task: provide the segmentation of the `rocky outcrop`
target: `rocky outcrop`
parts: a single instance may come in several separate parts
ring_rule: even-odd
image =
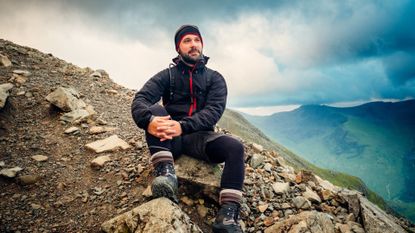
[[[364,229],[369,233],[387,232],[394,233],[405,233],[406,231],[400,226],[395,222],[397,221],[378,207],[366,199],[365,197],[359,196],[359,200],[362,219],[363,221]]]
[[[80,95],[75,89],[69,88],[58,87],[56,90],[49,94],[46,98],[49,102],[62,110],[67,112],[61,116],[61,120],[72,123],[76,121],[81,121],[90,117],[96,113],[93,108],[93,107],[89,105],[87,106],[83,100],[79,99]]]
[[[14,87],[14,85],[10,83],[0,84],[0,109],[4,107],[6,102],[9,95],[9,91]]]
[[[282,233],[286,232],[293,233],[301,232],[320,233],[335,233],[335,229],[330,215],[322,213],[315,211],[304,211],[297,215],[292,216],[287,219],[277,223],[265,229],[264,233]]]
[[[179,179],[186,183],[200,187],[203,193],[213,199],[218,201],[218,195],[220,187],[220,183],[221,169],[218,165],[209,164],[205,162],[195,159],[185,155],[182,155],[179,159],[175,161],[176,174]]]
[[[2,54],[0,54],[0,65],[5,67],[9,67],[13,65],[12,64],[8,57]]]
[[[140,233],[193,233],[202,232],[200,228],[192,222],[188,216],[181,209],[181,208],[166,198],[158,198],[144,204],[112,219],[102,224],[102,231],[109,233],[121,233],[125,232]]]

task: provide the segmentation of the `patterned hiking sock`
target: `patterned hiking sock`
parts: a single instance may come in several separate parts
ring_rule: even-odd
[[[156,153],[154,153],[151,157],[151,162],[154,168],[161,162],[168,162],[172,164],[174,164],[174,160],[171,152],[169,151],[160,151]]]
[[[222,189],[219,196],[219,204],[221,205],[227,202],[232,202],[240,204],[242,199],[242,196],[243,192],[239,190],[233,189]]]

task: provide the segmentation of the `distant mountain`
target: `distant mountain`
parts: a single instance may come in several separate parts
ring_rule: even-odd
[[[373,102],[354,107],[340,108],[321,105],[306,105],[290,112],[277,113],[270,116],[256,116],[244,115],[247,119],[271,138],[275,140],[310,162],[318,166],[358,176],[373,190],[382,196],[397,211],[415,221],[415,100],[409,100],[398,102]]]
[[[298,169],[313,171],[314,173],[336,185],[352,189],[358,190],[365,194],[368,198],[370,200],[379,206],[384,209],[390,209],[381,197],[369,189],[361,179],[357,177],[343,173],[321,168],[312,164],[289,150],[277,142],[270,139],[263,133],[246,119],[242,114],[232,110],[227,109],[218,123],[219,126],[228,130],[245,140],[259,144],[263,146],[267,149],[276,151],[280,155],[292,166]]]

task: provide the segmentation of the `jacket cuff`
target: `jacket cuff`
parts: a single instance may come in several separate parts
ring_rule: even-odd
[[[186,122],[182,121],[179,121],[182,131],[182,133],[188,133],[189,130],[187,125]]]

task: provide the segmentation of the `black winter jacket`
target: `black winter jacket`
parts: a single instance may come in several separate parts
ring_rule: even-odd
[[[204,57],[204,59],[197,63],[194,68],[187,66],[177,57],[173,60],[177,66],[171,67],[171,72],[174,79],[173,97],[171,100],[170,89],[170,83],[169,68],[165,69],[158,73],[145,83],[145,84],[136,94],[132,104],[132,115],[135,122],[142,129],[147,130],[150,119],[152,115],[149,108],[161,99],[164,106],[167,111],[173,119],[180,122],[184,134],[202,130],[209,131],[213,130],[214,126],[219,120],[223,113],[226,105],[227,92],[227,88],[225,80],[221,74],[206,67],[208,57]],[[209,83],[207,83],[207,75],[211,75]]]

